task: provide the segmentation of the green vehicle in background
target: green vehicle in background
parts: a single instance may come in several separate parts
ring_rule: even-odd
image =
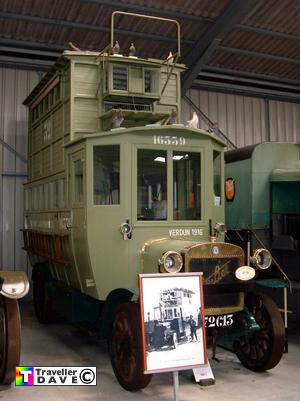
[[[136,390],[145,387],[152,377],[143,373],[143,366],[138,287],[138,273],[152,273],[203,272],[207,334],[231,345],[244,365],[254,370],[261,371],[274,367],[281,358],[284,346],[284,328],[280,314],[270,299],[255,291],[255,277],[261,268],[267,268],[270,261],[257,253],[254,268],[246,265],[245,252],[238,246],[224,242],[224,143],[213,134],[194,127],[187,127],[180,123],[181,106],[180,75],[186,68],[177,62],[180,55],[180,40],[176,54],[164,60],[121,55],[114,44],[113,25],[115,14],[134,14],[115,12],[113,16],[111,44],[103,52],[65,51],[25,101],[29,109],[29,179],[25,187],[25,213],[24,244],[33,267],[32,275],[35,311],[39,321],[45,323],[61,316],[73,323],[89,323],[103,336],[108,339],[112,366],[119,382],[126,390]],[[180,37],[179,25],[176,21],[159,19],[176,25]],[[158,18],[138,15],[142,18]]]
[[[279,280],[275,286],[279,288],[291,286],[292,292],[285,290],[285,297],[282,297],[282,291],[271,292],[279,305],[283,306],[283,298],[289,310],[299,315],[300,311],[300,229],[300,147],[299,143],[266,142],[231,151],[225,152],[225,175],[228,183],[235,187],[235,197],[226,201],[226,222],[228,230],[227,235],[231,242],[246,248],[247,238],[247,232],[249,232],[249,245],[253,248],[263,245],[270,251],[273,257],[272,268],[265,273],[266,279],[271,278],[275,279],[285,277],[285,282],[284,286]]]

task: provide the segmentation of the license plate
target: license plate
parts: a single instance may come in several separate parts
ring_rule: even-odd
[[[205,326],[206,328],[219,327],[224,327],[231,326],[233,323],[233,314],[224,314],[226,315],[210,316],[206,316],[205,319]]]

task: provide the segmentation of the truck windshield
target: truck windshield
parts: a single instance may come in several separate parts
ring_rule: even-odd
[[[195,152],[184,152],[173,152],[173,220],[201,220],[201,186],[200,163],[200,154]]]
[[[163,150],[138,149],[137,166],[137,220],[167,220],[168,204],[168,198],[173,199],[173,220],[201,220],[201,157],[200,153],[194,152],[175,151],[171,153]],[[167,193],[167,170],[171,168],[173,173],[172,194]],[[170,185],[169,190],[172,190]]]
[[[137,216],[138,220],[167,220],[167,152],[162,150],[138,149],[138,156],[137,177],[138,183],[137,206],[138,210]]]

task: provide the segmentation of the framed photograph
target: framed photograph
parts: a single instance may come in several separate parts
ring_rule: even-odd
[[[205,328],[204,317],[203,296],[202,273],[179,273],[174,275],[168,274],[140,274],[139,279],[141,314],[143,343],[144,373],[151,373],[191,369],[207,363]]]

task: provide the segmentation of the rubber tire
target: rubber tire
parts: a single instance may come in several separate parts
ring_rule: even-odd
[[[274,368],[280,361],[284,351],[285,339],[285,327],[280,313],[277,306],[269,296],[261,293],[256,293],[252,298],[248,306],[256,321],[262,328],[258,331],[254,332],[251,338],[242,337],[234,346],[234,350],[241,363],[247,368],[253,371],[260,372]],[[257,350],[261,350],[261,355],[259,355]],[[254,357],[251,357],[251,350],[253,353]]]
[[[41,275],[37,275],[33,281],[33,296],[34,308],[37,319],[40,323],[45,324],[53,322],[53,315],[51,299],[48,292],[46,283]]]
[[[111,337],[109,343],[109,348],[111,363],[116,377],[120,385],[127,391],[136,391],[145,388],[151,381],[152,375],[145,375],[143,372],[143,351],[141,331],[141,324],[139,306],[135,303],[131,302],[127,302],[119,305],[114,312],[111,333]]]
[[[15,379],[15,368],[19,365],[20,361],[21,333],[21,328],[19,308],[17,300],[5,298],[3,295],[0,295],[1,311],[2,311],[1,322],[1,343],[0,372],[0,384],[11,384]]]

